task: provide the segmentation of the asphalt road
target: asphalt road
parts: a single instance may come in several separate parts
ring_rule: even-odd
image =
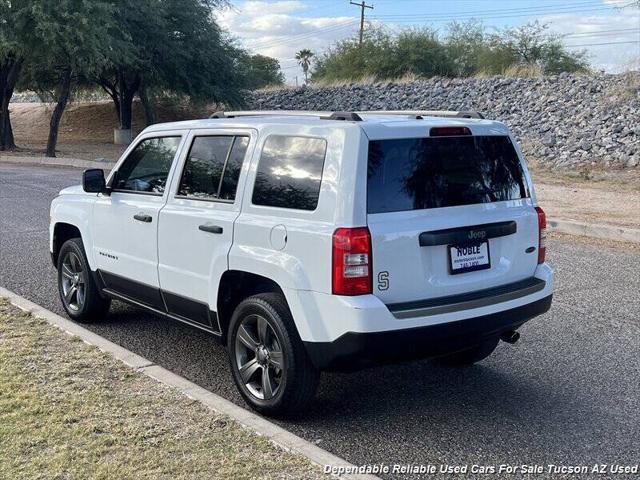
[[[549,465],[637,464],[640,460],[640,252],[554,239],[549,245],[548,258],[557,270],[557,288],[552,310],[521,328],[522,339],[514,346],[502,344],[490,358],[476,366],[459,370],[444,369],[425,362],[377,368],[351,374],[323,374],[317,398],[304,418],[281,424],[293,432],[358,465],[367,463],[457,465]],[[64,316],[56,291],[54,271],[48,253],[48,210],[50,201],[62,187],[79,183],[81,171],[70,169],[0,165],[0,285]],[[228,370],[226,351],[205,334],[114,301],[113,313],[101,324],[90,326],[95,332],[243,406]],[[383,475],[390,478],[413,478],[409,476]]]

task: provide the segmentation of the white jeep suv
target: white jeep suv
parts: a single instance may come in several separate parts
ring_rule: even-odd
[[[380,362],[439,356],[448,365],[467,365],[489,356],[501,339],[512,344],[518,339],[517,327],[550,308],[554,273],[545,261],[545,215],[538,206],[523,156],[507,127],[473,112],[220,112],[209,119],[154,125],[141,132],[105,180],[102,170],[86,170],[82,186],[65,188],[51,204],[50,249],[57,272],[61,301],[72,320],[94,322],[106,314],[112,299],[124,301],[208,332],[227,347],[234,379],[242,396],[253,408],[267,415],[298,411],[313,397],[321,370],[354,369]]]

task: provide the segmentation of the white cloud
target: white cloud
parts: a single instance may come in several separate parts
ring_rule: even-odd
[[[540,17],[540,22],[549,24],[551,31],[566,35],[564,42],[566,46],[577,45],[584,45],[584,47],[575,47],[576,51],[584,48],[587,52],[589,60],[595,68],[614,73],[630,68],[638,68],[638,62],[640,58],[640,9],[627,7],[612,15],[556,15]],[[605,3],[620,5],[620,0],[605,0]],[[628,5],[630,0],[626,0],[622,5]]]
[[[626,6],[632,3],[632,0],[603,0],[603,3],[607,5],[622,7]]]
[[[288,1],[280,1],[273,3],[269,3],[261,1],[245,1],[240,8],[242,12],[248,15],[260,15],[267,11],[272,14],[279,13],[285,13],[307,9],[307,5],[299,1],[294,0]]]
[[[325,50],[334,42],[354,35],[357,28],[357,20],[352,17],[308,17],[301,15],[309,8],[304,2],[294,0],[273,2],[247,1],[236,7],[223,10],[217,16],[220,25],[241,41],[243,46],[255,52],[277,58],[280,62],[289,83],[294,83],[296,75],[302,84],[303,74],[294,57],[296,52],[303,48],[308,48],[318,54]]]
[[[327,16],[331,9],[323,7],[317,8],[318,4],[299,0],[284,0],[272,2],[249,0],[218,12],[217,16],[220,24],[240,40],[241,44],[252,51],[277,58],[289,83],[294,83],[297,75],[299,84],[303,81],[302,70],[294,59],[296,51],[307,47],[319,55],[337,41],[355,35],[358,27],[358,18],[348,16]],[[566,45],[576,45],[606,43],[611,45],[585,45],[591,63],[598,69],[615,72],[634,66],[638,68],[640,60],[640,43],[613,43],[639,41],[640,9],[629,5],[632,0],[603,0],[604,4],[622,8],[600,15],[560,14],[537,17],[543,23],[547,23],[554,32],[568,35],[564,40]],[[317,13],[325,13],[325,16],[312,16]]]

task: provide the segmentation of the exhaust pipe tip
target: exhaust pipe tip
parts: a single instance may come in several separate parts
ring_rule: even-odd
[[[519,332],[515,331],[510,331],[502,334],[500,338],[503,341],[510,344],[514,344],[520,339],[520,335]]]

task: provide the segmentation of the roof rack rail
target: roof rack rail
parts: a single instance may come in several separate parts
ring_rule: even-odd
[[[357,122],[361,120],[360,116],[353,112],[339,112],[321,111],[299,110],[242,110],[240,111],[229,112],[219,111],[214,113],[208,118],[224,118],[247,117],[317,117],[324,120],[344,120]]]
[[[272,116],[294,116],[317,117],[320,119],[349,121],[360,121],[363,119],[354,112],[311,111],[299,110],[257,110],[253,111],[231,111],[227,112],[223,111],[218,111],[212,114],[209,118],[214,119],[244,117],[248,117],[253,116],[257,117]]]
[[[361,111],[356,113],[371,115],[405,115],[416,118],[422,118],[426,116],[454,118],[469,118],[482,119],[486,118],[479,112],[475,111],[457,111],[435,110],[390,110],[386,111],[382,110],[376,111]]]
[[[293,116],[315,117],[326,120],[355,121],[362,121],[362,115],[404,115],[418,119],[421,119],[428,116],[436,117],[459,118],[467,118],[484,119],[485,117],[480,113],[476,111],[412,110],[388,110],[366,111],[317,111],[295,110],[252,110],[247,111],[218,111],[212,114],[209,118],[214,119],[242,117]]]

